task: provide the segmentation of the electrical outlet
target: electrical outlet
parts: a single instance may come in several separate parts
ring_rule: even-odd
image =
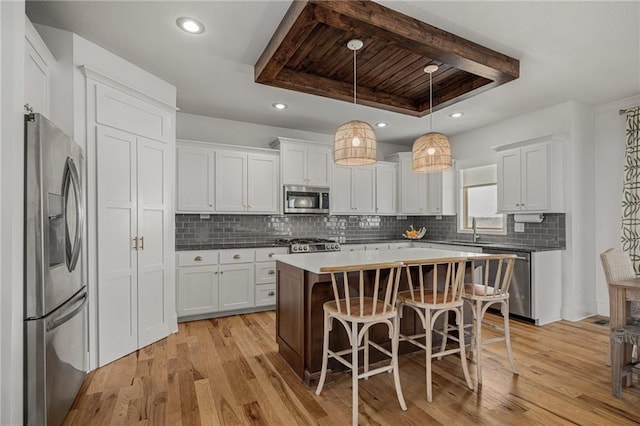
[[[525,224],[523,223],[515,223],[515,232],[525,232]]]

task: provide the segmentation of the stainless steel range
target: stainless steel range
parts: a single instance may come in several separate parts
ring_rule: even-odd
[[[289,253],[308,253],[317,252],[340,251],[340,244],[332,240],[317,238],[293,238],[291,239],[280,239],[275,242],[279,245],[289,246]]]

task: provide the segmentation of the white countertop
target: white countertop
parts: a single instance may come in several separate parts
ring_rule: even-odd
[[[278,254],[273,256],[274,259],[305,270],[315,273],[320,274],[320,268],[330,266],[337,266],[360,265],[400,261],[428,259],[432,260],[440,258],[453,257],[464,257],[475,258],[485,256],[483,253],[475,253],[446,250],[423,248],[405,248],[403,249],[373,250],[367,251],[332,252],[285,254]]]

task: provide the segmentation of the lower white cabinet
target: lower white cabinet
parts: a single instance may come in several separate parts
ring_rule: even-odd
[[[177,256],[177,307],[179,319],[195,317],[217,316],[225,312],[250,312],[254,309],[261,310],[269,306],[275,306],[276,279],[274,254],[283,254],[288,252],[287,247],[269,248],[189,251],[179,252]]]

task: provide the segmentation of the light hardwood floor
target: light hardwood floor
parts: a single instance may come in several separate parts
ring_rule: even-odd
[[[275,312],[265,312],[179,324],[178,333],[88,374],[64,425],[132,424],[147,425],[345,425],[351,421],[350,376],[345,372],[326,385],[321,396],[317,396],[297,379],[278,355],[274,337]],[[563,321],[540,327],[512,320],[512,344],[521,375],[512,376],[503,344],[498,343],[484,348],[483,385],[476,393],[465,386],[459,360],[455,355],[434,362],[433,403],[426,403],[424,356],[418,354],[400,357],[400,376],[408,411],[402,412],[398,404],[391,375],[378,375],[366,381],[360,381],[360,424],[378,425],[473,424],[502,425],[560,425],[564,424],[599,425],[640,424],[640,387],[625,388],[620,401],[611,395],[610,370],[605,364],[609,326],[594,323],[600,318],[591,318],[575,323]],[[470,363],[472,378],[475,372],[474,364]],[[493,322],[498,318],[487,315]]]

